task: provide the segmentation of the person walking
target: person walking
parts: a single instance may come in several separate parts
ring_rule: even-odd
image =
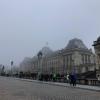
[[[53,76],[53,80],[55,83],[56,79],[56,74],[54,72]]]
[[[72,84],[72,76],[73,75],[69,74],[69,78],[68,76],[70,87]]]
[[[72,86],[76,86],[76,75],[74,74],[72,75],[71,76],[71,83],[74,85]]]
[[[71,82],[70,81],[70,78],[69,80],[70,75],[68,74],[66,75],[67,83]]]
[[[74,86],[72,87],[76,86],[76,75],[72,74],[69,75],[69,80],[70,86]]]

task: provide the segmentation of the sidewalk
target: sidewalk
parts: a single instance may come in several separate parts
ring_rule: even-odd
[[[25,79],[15,78],[23,81],[33,82],[45,84],[47,84],[59,86],[67,87],[71,87],[68,83],[64,83],[52,82],[39,81],[37,80]],[[78,85],[74,88],[84,89],[86,90],[99,91],[100,93],[100,87],[98,86],[93,86],[85,85],[81,85],[77,84]]]

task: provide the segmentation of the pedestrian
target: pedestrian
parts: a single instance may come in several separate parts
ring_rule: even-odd
[[[72,75],[71,76],[71,83],[74,85],[72,86],[76,86],[76,75],[74,74]]]
[[[69,74],[69,78],[68,76],[70,87],[72,84],[72,76],[73,75]]]
[[[53,80],[55,83],[56,79],[56,74],[53,74]]]
[[[68,74],[66,75],[67,83],[71,82],[70,81],[70,77],[69,79],[70,75]]]

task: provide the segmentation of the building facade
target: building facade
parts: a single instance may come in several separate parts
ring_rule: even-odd
[[[95,62],[96,62],[95,60],[95,56],[91,49],[88,49],[84,44],[82,40],[75,38],[71,40],[70,40],[68,44],[65,48],[61,50],[53,51],[47,47],[45,47],[41,50],[40,50],[42,53],[42,58],[40,59],[39,60],[37,56],[35,57],[33,57],[33,73],[37,73],[39,72],[43,74],[52,74],[54,73],[62,75],[62,74],[75,73],[83,73],[88,71],[92,71],[95,70],[96,65]]]
[[[96,56],[96,64],[97,76],[97,77],[100,82],[100,37],[98,37],[96,41],[95,40],[93,45],[95,50]]]

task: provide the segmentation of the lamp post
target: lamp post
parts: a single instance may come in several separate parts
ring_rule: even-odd
[[[38,56],[38,63],[39,61],[38,66],[38,80],[42,71],[42,62],[41,64],[42,55],[43,55],[41,51],[40,51],[37,56]]]
[[[14,62],[12,60],[11,63],[11,77],[13,74],[12,70]]]

